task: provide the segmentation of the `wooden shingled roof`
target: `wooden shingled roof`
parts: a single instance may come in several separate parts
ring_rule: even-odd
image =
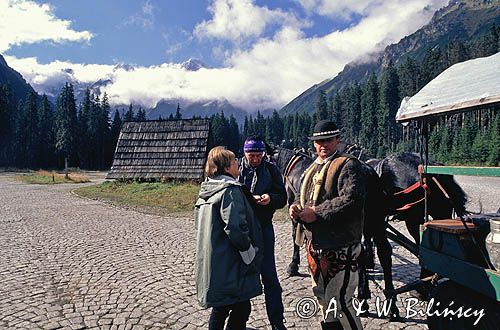
[[[158,180],[163,178],[172,179],[198,180],[203,178],[209,140],[209,119],[182,119],[180,120],[133,122],[126,122],[122,126],[114,156],[113,164],[107,176],[108,179],[137,179]]]

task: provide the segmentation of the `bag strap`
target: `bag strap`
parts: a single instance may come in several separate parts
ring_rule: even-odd
[[[326,176],[325,185],[325,191],[328,191],[327,192],[331,190],[335,180],[336,175],[337,177],[346,162],[353,157],[345,156],[341,156],[336,158],[335,158],[330,165]]]

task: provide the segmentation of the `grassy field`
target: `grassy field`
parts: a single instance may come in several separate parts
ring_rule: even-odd
[[[18,180],[26,183],[35,184],[48,184],[71,183],[83,183],[90,182],[89,178],[83,175],[75,173],[69,173],[69,178],[67,181],[64,174],[60,173],[46,171],[38,171],[26,174],[18,174],[14,177]]]
[[[84,187],[74,190],[76,194],[86,197],[110,202],[116,205],[132,208],[142,212],[160,215],[166,215],[172,213],[187,213],[192,214],[199,190],[199,184],[193,183],[178,183],[174,182],[162,183],[141,183],[105,182],[98,185]]]
[[[98,185],[88,186],[76,189],[75,193],[81,196],[110,203],[114,205],[130,209],[147,214],[153,214],[163,216],[167,216],[171,215],[175,216],[192,217],[194,210],[194,205],[198,197],[200,185],[196,183],[178,183],[174,182],[164,183],[137,183],[111,182],[108,181]],[[276,211],[275,220],[283,220],[288,221],[287,208]]]

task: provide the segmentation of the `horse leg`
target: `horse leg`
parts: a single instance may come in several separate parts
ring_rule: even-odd
[[[292,221],[292,233],[293,251],[292,260],[287,269],[287,272],[289,276],[295,276],[300,275],[299,271],[300,257],[300,246],[298,246],[295,242],[295,235],[298,224],[296,221]]]
[[[375,268],[374,257],[374,251],[372,237],[365,237],[364,242],[364,246],[366,253],[366,268],[369,269],[373,269]]]
[[[362,301],[362,309],[363,311],[360,316],[367,316],[369,308],[367,300],[371,298],[371,294],[369,289],[368,276],[366,268],[367,260],[367,254],[363,243],[362,246],[362,250],[360,255],[358,258],[358,273],[359,277],[358,288],[358,299]],[[365,241],[366,243],[366,238]]]
[[[400,318],[398,309],[396,305],[397,298],[394,294],[394,287],[392,273],[392,247],[388,241],[385,230],[379,230],[375,233],[374,238],[375,246],[376,244],[377,253],[381,266],[383,270],[385,287],[384,293],[386,297],[391,300],[390,302],[391,306],[389,319],[392,321],[397,320]]]

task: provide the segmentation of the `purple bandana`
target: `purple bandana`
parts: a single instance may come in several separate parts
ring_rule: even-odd
[[[246,140],[244,144],[244,152],[264,152],[265,150],[265,146],[263,141],[259,140]]]

